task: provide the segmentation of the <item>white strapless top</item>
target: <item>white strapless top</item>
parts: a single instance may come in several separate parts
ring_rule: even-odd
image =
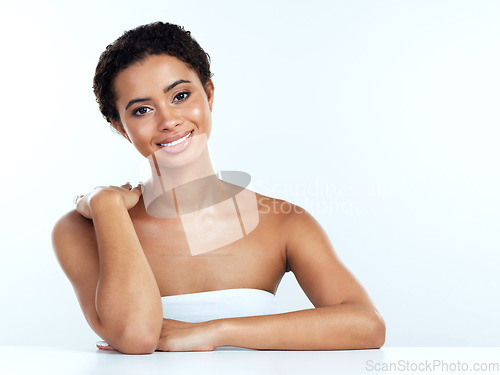
[[[229,289],[167,296],[161,297],[163,306],[163,318],[178,320],[193,323],[217,319],[239,317],[276,314],[278,313],[275,297],[272,293],[260,289],[242,288],[236,288],[234,289]]]
[[[260,289],[242,288],[237,288],[233,289],[229,289],[167,296],[161,297],[163,308],[163,317],[167,319],[172,319],[191,323],[195,323],[218,319],[277,314],[279,313],[274,294]],[[254,350],[252,349],[229,346],[222,346],[214,349],[217,350],[234,349],[241,350]],[[96,344],[105,344],[105,341],[100,341]]]

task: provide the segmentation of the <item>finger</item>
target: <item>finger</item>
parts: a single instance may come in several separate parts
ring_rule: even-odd
[[[104,350],[114,350],[114,348],[110,346],[105,346],[97,345],[97,344],[95,345],[99,348],[97,349]]]
[[[142,193],[142,187],[143,186],[139,185],[135,187],[130,191],[138,195],[139,197]]]
[[[96,346],[100,349],[106,350],[110,349],[113,350],[113,347],[108,344],[107,342],[103,341],[98,341],[97,343],[96,341]]]
[[[123,188],[125,188],[129,190],[132,188],[132,184],[131,186],[130,182],[126,182],[126,183],[120,186]]]

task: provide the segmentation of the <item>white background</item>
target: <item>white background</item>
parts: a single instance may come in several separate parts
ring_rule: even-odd
[[[249,2],[211,1],[49,1],[2,1],[0,16],[1,60],[1,182],[0,345],[66,345],[88,347],[98,338],[86,323],[71,286],[53,255],[50,234],[55,220],[74,207],[72,197],[102,184],[118,185],[139,180],[142,156],[127,142],[112,132],[99,112],[91,89],[94,70],[100,53],[125,30],[160,19],[185,26],[211,56],[216,91],[210,148],[217,170],[242,170],[251,174],[257,192],[287,200],[309,210],[328,233],[339,256],[362,283],[387,322],[387,346],[500,346],[499,256],[499,183],[500,1],[255,1]],[[282,312],[313,307],[290,272],[281,282],[277,296]]]

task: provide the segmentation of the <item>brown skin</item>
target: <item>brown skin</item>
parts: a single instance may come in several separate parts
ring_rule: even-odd
[[[210,350],[223,345],[239,346],[256,349],[302,350],[323,350],[380,348],[385,342],[385,324],[366,292],[338,258],[326,234],[315,219],[303,209],[287,202],[258,194],[259,223],[256,229],[240,240],[205,254],[191,257],[180,219],[161,219],[150,216],[146,211],[139,188],[123,187],[98,187],[78,201],[77,209],[68,213],[57,223],[53,233],[54,249],[63,268],[74,287],[85,315],[94,331],[119,351],[132,354],[149,353],[155,351],[187,351]],[[195,73],[179,60],[170,56],[152,56],[120,73],[115,83],[118,96],[117,105],[121,121],[112,123],[145,157],[158,150],[157,144],[167,136],[189,129],[209,135],[211,130],[211,114],[214,91],[212,81],[204,88]],[[161,317],[160,296],[165,296],[235,288],[249,288],[266,290],[274,294],[285,272],[291,270],[315,308],[281,314],[216,320],[202,323],[186,323]],[[181,84],[165,95],[163,88],[178,79],[190,80],[190,84]],[[124,326],[117,323],[126,311],[127,325],[137,327],[125,335],[120,333]],[[131,99],[144,97],[152,100],[132,105],[127,112],[124,107]],[[191,92],[190,97],[176,96],[185,88]],[[224,190],[230,192],[233,186],[224,182]],[[132,115],[141,106],[143,116]],[[141,337],[149,337],[140,344],[133,344]],[[131,236],[125,243],[124,230]],[[149,306],[141,309],[136,306]]]

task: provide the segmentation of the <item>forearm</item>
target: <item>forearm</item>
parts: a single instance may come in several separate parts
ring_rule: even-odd
[[[385,340],[385,324],[379,314],[373,310],[357,305],[347,303],[334,306],[322,307],[279,314],[225,319],[219,319],[219,341],[216,346],[234,346],[255,349],[293,350],[331,350],[380,348]]]
[[[127,209],[119,199],[107,196],[92,202],[91,207],[99,254],[99,279],[96,294],[96,309],[100,322],[110,337],[122,337],[131,338],[135,336],[151,337],[151,335],[158,337],[161,330],[163,315],[160,292],[156,280],[143,251]]]

